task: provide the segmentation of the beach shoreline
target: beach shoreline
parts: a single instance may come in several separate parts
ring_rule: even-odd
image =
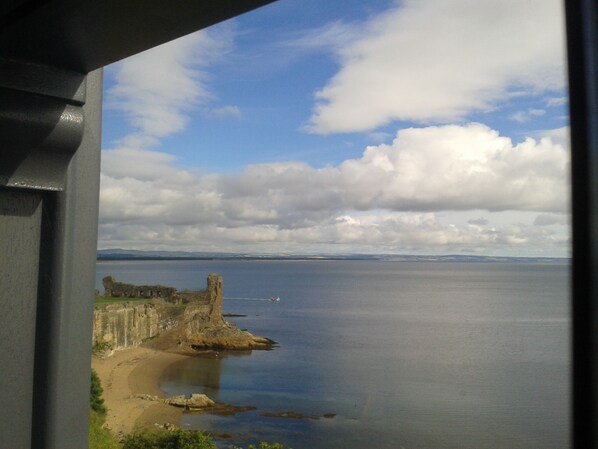
[[[118,439],[138,429],[154,428],[158,425],[171,424],[179,426],[183,410],[160,402],[150,401],[136,397],[135,395],[145,394],[164,398],[164,394],[159,387],[160,377],[166,368],[170,365],[184,359],[190,355],[168,352],[142,347],[134,347],[117,351],[111,356],[104,358],[96,356],[92,357],[92,367],[97,373],[101,381],[104,392],[103,396],[107,410],[106,425]]]

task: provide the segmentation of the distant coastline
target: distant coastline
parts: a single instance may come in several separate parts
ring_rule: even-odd
[[[97,261],[137,260],[141,261],[176,260],[215,260],[280,261],[287,260],[291,261],[320,260],[332,261],[337,260],[381,261],[434,262],[485,263],[571,263],[571,257],[531,257],[463,255],[404,255],[370,254],[317,255],[294,255],[286,254],[282,255],[266,254],[207,253],[176,251],[149,251],[114,249],[106,249],[97,251]]]

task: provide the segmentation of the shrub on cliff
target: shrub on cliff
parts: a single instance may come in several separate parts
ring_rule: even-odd
[[[172,431],[159,431],[151,432],[149,431],[127,435],[121,442],[124,449],[216,449],[215,445],[209,437],[198,432],[189,431],[179,429]]]
[[[105,417],[106,409],[104,403],[103,396],[102,398],[103,391],[100,380],[96,372],[92,368],[91,373],[90,401],[91,409],[98,414]]]

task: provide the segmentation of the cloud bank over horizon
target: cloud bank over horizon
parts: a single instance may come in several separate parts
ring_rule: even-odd
[[[119,247],[124,242],[135,242],[136,249],[174,246],[191,250],[222,248],[232,250],[238,244],[259,247],[303,249],[320,247],[324,251],[351,251],[344,244],[365,252],[412,251],[434,246],[439,251],[497,252],[507,242],[512,246],[526,246],[539,252],[562,252],[566,241],[550,226],[565,227],[567,222],[568,150],[548,137],[538,141],[529,138],[518,144],[481,124],[400,129],[392,143],[366,147],[361,158],[348,160],[337,166],[315,169],[302,162],[291,162],[251,165],[237,175],[203,174],[178,168],[174,157],[162,152],[123,148],[104,151],[100,213],[101,247]],[[505,211],[526,212],[527,222],[500,226],[472,220],[459,225],[438,217],[440,211],[457,211],[499,216]]]

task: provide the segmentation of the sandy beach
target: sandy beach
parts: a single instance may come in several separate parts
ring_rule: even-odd
[[[92,366],[96,371],[101,380],[104,391],[104,398],[107,409],[107,425],[118,438],[138,428],[154,427],[155,423],[162,424],[171,423],[179,426],[182,410],[162,403],[135,398],[135,394],[148,394],[164,398],[163,392],[159,389],[158,382],[161,374],[167,366],[188,356],[185,355],[165,352],[147,348],[136,347],[118,351],[112,356],[105,358],[93,357]]]

